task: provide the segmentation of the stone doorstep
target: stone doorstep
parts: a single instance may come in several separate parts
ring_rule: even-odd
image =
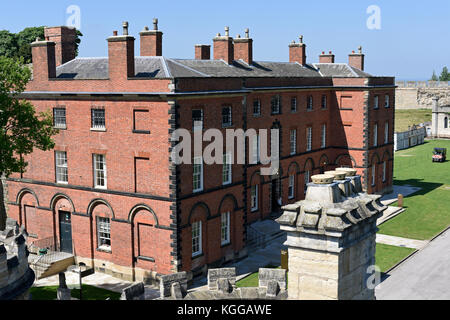
[[[414,239],[410,239],[392,236],[385,235],[381,234],[377,234],[377,243],[380,243],[399,247],[403,247],[420,250],[424,248],[429,242],[429,241],[418,240]]]
[[[383,216],[378,219],[377,222],[377,226],[379,226],[384,223],[390,220],[400,214],[406,211],[406,209],[397,207],[389,206],[387,210],[384,212]]]

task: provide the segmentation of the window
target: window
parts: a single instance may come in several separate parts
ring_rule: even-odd
[[[92,129],[105,129],[105,110],[103,109],[92,109],[91,112],[92,117],[91,122]]]
[[[373,135],[374,133],[373,140],[374,138],[373,142],[373,146],[376,147],[378,144],[378,125],[376,124],[375,123],[374,128]]]
[[[199,109],[195,110],[192,110],[192,116],[193,130],[194,132],[203,130],[203,110]]]
[[[203,161],[202,157],[196,157],[195,159],[194,157],[193,172],[193,186],[194,192],[199,192],[203,190]]]
[[[291,112],[297,112],[297,99],[296,97],[292,97],[291,100]]]
[[[308,127],[307,130],[307,142],[306,151],[311,151],[312,149],[312,127]]]
[[[93,158],[94,164],[94,182],[95,188],[102,188],[106,189],[107,185],[107,179],[106,162],[105,155],[98,154],[94,154]]]
[[[324,95],[322,97],[322,104],[321,102],[322,109],[326,109],[327,107],[327,97],[328,96]]]
[[[251,142],[252,144],[252,160],[251,158],[252,164],[256,164],[259,163],[260,159],[260,138],[258,134],[253,137]]]
[[[448,117],[445,117],[444,120],[444,129],[447,129],[449,124],[449,122]]]
[[[232,110],[230,106],[228,106],[222,108],[222,127],[228,127],[232,126]]]
[[[374,98],[374,109],[378,109],[379,107],[379,97],[377,94]]]
[[[255,99],[253,102],[253,115],[256,116],[262,115],[261,114],[261,103],[260,99]]]
[[[290,131],[290,153],[291,155],[295,155],[297,152],[297,140],[296,142],[297,135],[297,131],[295,129]]]
[[[327,128],[326,124],[324,124],[322,125],[321,140],[321,148],[326,148],[326,140]]]
[[[372,186],[375,186],[376,182],[376,166],[374,163],[372,166]]]
[[[56,177],[56,182],[58,183],[62,183],[67,184],[68,182],[68,170],[67,157],[67,153],[62,151],[56,151],[55,153]]]
[[[142,134],[150,134],[150,127],[151,119],[149,110],[140,109],[136,109],[134,110],[133,111],[133,133]]]
[[[384,143],[387,144],[389,143],[389,122],[386,122],[385,125],[385,136]]]
[[[307,101],[307,110],[313,110],[313,96],[308,96]]]
[[[230,184],[232,181],[232,158],[230,153],[223,155],[223,185]]]
[[[294,175],[290,175],[289,178],[289,182],[288,195],[289,199],[293,199],[294,198],[295,190],[295,177]]]
[[[387,164],[385,160],[383,163],[383,182],[386,182],[386,176]]]
[[[308,185],[310,182],[310,171],[306,171],[305,174],[305,185],[304,190],[305,194],[306,194],[308,186]]]
[[[225,212],[227,213],[222,213],[221,218],[221,245],[226,245],[230,243],[230,212]]]
[[[66,127],[66,109],[64,108],[55,108],[53,109],[53,113],[54,127],[56,128],[65,129]]]
[[[194,257],[202,254],[202,224],[201,220],[196,222],[192,223],[192,256]]]
[[[389,95],[385,95],[385,108],[389,108],[390,106],[390,97]]]
[[[98,244],[98,248],[101,249],[110,250],[111,245],[110,220],[109,218],[97,217],[97,222]]]
[[[278,95],[276,95],[272,97],[271,102],[271,113],[274,114],[280,114],[281,112],[281,97]]]
[[[253,212],[258,210],[258,185],[255,185],[251,187],[251,211]]]

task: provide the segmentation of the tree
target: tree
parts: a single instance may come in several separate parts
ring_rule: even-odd
[[[35,108],[30,102],[20,99],[20,94],[24,92],[27,84],[31,78],[31,72],[29,68],[25,66],[22,59],[9,58],[0,56],[0,171],[0,177],[7,177],[11,174],[24,172],[27,166],[24,156],[29,154],[36,148],[45,151],[52,149],[55,146],[52,138],[57,132],[53,127],[52,114],[48,111],[44,113],[37,114]],[[0,178],[0,194],[2,197],[0,200],[0,230],[3,230],[5,226],[6,210],[3,199],[3,182]]]
[[[440,76],[439,80],[442,81],[450,81],[450,75],[447,67],[444,67]]]
[[[4,56],[9,57],[11,58],[16,56],[17,52],[17,42],[16,35],[6,30],[0,30],[0,56]]]
[[[431,80],[432,81],[438,81],[439,79],[436,74],[434,70],[433,72],[433,74]]]

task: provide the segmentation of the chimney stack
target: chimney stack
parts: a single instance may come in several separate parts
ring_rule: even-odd
[[[128,34],[128,22],[123,22],[123,35],[117,35],[116,31],[113,32],[113,36],[107,39],[108,43],[109,67],[109,75],[110,79],[124,78],[133,77],[135,76],[135,57],[134,46],[135,38],[129,35]]]
[[[325,54],[325,52],[321,52],[323,53],[319,56],[319,63],[334,63],[335,61],[335,55],[331,53],[333,52],[331,51],[330,50],[329,54]]]
[[[234,59],[237,60],[241,59],[247,63],[250,66],[253,62],[253,41],[249,36],[249,30],[248,27],[245,31],[245,38],[241,38],[239,34],[234,40]]]
[[[224,61],[229,64],[233,64],[232,63],[234,59],[234,49],[233,40],[229,35],[229,27],[225,27],[225,36],[221,36],[219,32],[216,37],[213,39],[214,49],[214,59],[216,60],[220,60],[220,59],[224,60]]]
[[[35,42],[31,43],[32,52],[33,74],[33,81],[47,81],[51,78],[56,78],[56,69],[55,46],[56,46],[55,42],[49,41],[41,41],[38,37]]]
[[[364,71],[364,60],[365,56],[362,52],[362,48],[361,45],[358,49],[359,52],[357,53],[356,54],[353,50],[352,54],[349,55],[349,65],[357,69]]]
[[[292,62],[296,62],[304,66],[306,65],[306,46],[303,42],[303,35],[299,36],[299,43],[295,43],[295,41],[291,41],[293,42],[289,45],[289,61]]]
[[[211,46],[209,45],[195,45],[195,59],[198,60],[210,60],[210,56]]]
[[[163,33],[158,30],[158,19],[154,17],[153,22],[153,30],[149,30],[146,26],[143,31],[140,32],[140,56],[162,56],[162,39]]]
[[[55,49],[56,65],[57,67],[76,58],[76,30],[77,29],[65,26],[61,26],[59,27],[47,27],[44,29],[45,39],[55,43]]]

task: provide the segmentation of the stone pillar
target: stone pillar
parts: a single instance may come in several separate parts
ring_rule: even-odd
[[[375,265],[376,221],[387,208],[379,202],[380,196],[370,195],[358,192],[361,185],[361,176],[349,176],[344,178],[341,171],[329,174],[313,176],[308,188],[305,200],[283,207],[283,215],[276,221],[281,224],[281,229],[287,231],[287,243],[289,254],[289,280],[288,295],[290,300],[375,300],[374,289],[368,285],[368,279],[373,273],[371,266]],[[347,171],[346,175],[355,175],[357,171]]]
[[[438,103],[439,99],[438,97],[434,97],[433,99],[432,114],[432,134],[433,138],[439,137],[438,136],[439,132],[438,128],[439,124],[439,108]]]

